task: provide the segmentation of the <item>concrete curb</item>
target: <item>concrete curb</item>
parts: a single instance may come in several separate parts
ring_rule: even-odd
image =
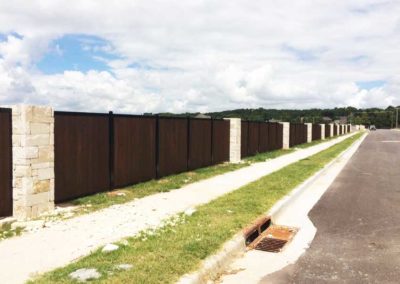
[[[182,276],[180,280],[177,281],[178,284],[201,284],[206,283],[210,279],[215,279],[230,266],[232,260],[244,254],[246,250],[245,240],[242,233],[237,233],[232,239],[225,243],[220,251],[213,255],[206,258],[203,262],[200,269],[198,271]],[[266,216],[271,216],[272,223],[279,214],[280,214],[306,190],[308,185],[321,176],[325,171],[329,170],[330,166],[332,165],[354,147],[360,145],[367,135],[365,134],[357,140],[337,157],[326,165],[320,170],[301,184],[280,200],[266,213]],[[348,138],[358,133],[358,131],[349,134],[347,138]]]

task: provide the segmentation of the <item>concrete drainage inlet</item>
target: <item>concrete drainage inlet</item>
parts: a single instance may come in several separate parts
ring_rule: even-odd
[[[272,225],[270,217],[262,217],[255,222],[244,231],[245,240],[247,245],[249,249],[254,249],[263,251],[276,253],[281,251],[285,246],[289,242],[292,240],[297,231],[297,229],[289,227],[276,225]]]

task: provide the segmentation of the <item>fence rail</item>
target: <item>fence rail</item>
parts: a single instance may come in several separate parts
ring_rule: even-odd
[[[100,114],[63,112],[55,112],[55,199],[57,203],[92,194],[126,186],[173,174],[208,166],[229,160],[229,121],[220,120],[132,115]]]
[[[0,217],[4,217],[11,216],[13,212],[12,195],[12,129],[12,117],[11,109],[0,108]]]
[[[241,157],[246,157],[254,155],[260,153],[274,150],[281,149],[283,145],[283,126],[278,123],[259,122],[249,121],[242,121],[241,128]]]

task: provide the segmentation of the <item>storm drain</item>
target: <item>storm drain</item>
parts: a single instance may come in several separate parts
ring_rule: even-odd
[[[283,248],[287,242],[286,240],[281,240],[267,237],[266,235],[265,237],[261,238],[259,242],[256,244],[255,249],[258,250],[269,252],[280,252]]]
[[[275,225],[271,225],[249,244],[249,248],[263,251],[276,253],[281,251],[285,246],[289,242],[292,240],[298,229],[282,226]]]

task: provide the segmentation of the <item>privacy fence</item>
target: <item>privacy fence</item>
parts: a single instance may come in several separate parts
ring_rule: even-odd
[[[89,195],[208,166],[227,161],[238,163],[242,158],[264,152],[291,147],[313,140],[322,139],[321,125],[314,125],[244,121],[237,118],[224,120],[150,116],[122,115],[110,113],[90,113],[54,112],[52,107],[19,105],[13,106],[13,110],[0,108],[0,217],[13,216],[18,219],[34,218],[54,209],[54,204]],[[325,137],[342,134],[351,130],[350,126],[341,126],[329,124],[325,126]]]
[[[327,138],[331,137],[331,125],[329,124],[325,124],[325,138]]]
[[[251,121],[241,121],[241,157],[246,157],[254,155],[260,153],[274,150],[281,149],[283,145],[283,126],[278,123],[259,122]]]
[[[0,108],[0,217],[8,216],[12,216],[12,126],[11,109]]]
[[[312,141],[319,140],[321,139],[321,125],[319,124],[313,124],[312,127]]]
[[[291,123],[290,126],[290,132],[289,143],[290,147],[292,147],[300,144],[307,143],[307,125],[299,123]]]
[[[212,165],[229,160],[230,127],[228,121],[223,120],[129,115],[59,112],[55,112],[55,202],[62,202],[75,198],[126,186],[182,172]]]

